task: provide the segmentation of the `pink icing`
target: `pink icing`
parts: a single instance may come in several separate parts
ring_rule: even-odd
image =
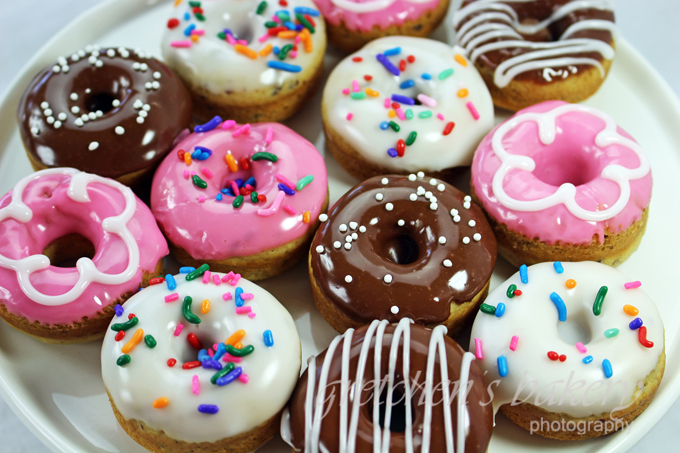
[[[179,144],[161,164],[155,175],[152,188],[151,204],[154,214],[170,241],[185,250],[196,259],[220,260],[233,256],[247,256],[284,245],[304,235],[321,213],[327,194],[328,181],[324,160],[316,148],[309,142],[285,126],[274,123],[251,124],[250,132],[234,138],[231,130],[224,130],[220,127],[208,132],[192,134]],[[215,176],[207,181],[208,189],[200,189],[181,175],[188,166],[176,156],[179,149],[192,153],[195,146],[203,146],[214,152],[206,161],[192,163],[190,168],[207,167]],[[231,205],[235,197],[224,195],[222,201],[217,201],[216,197],[229,181],[239,178],[246,180],[252,175],[256,180],[256,191],[268,197],[266,203],[253,204],[248,195],[238,210]],[[275,214],[267,216],[258,214],[259,209],[270,209],[279,191],[277,173],[295,183],[307,175],[313,175],[315,180],[292,196],[285,195],[285,204],[292,206],[298,214],[292,215],[281,208]],[[237,162],[260,151],[272,153],[279,159],[274,163],[265,160],[251,161],[249,170],[243,170],[240,164],[237,172],[231,172],[224,159],[229,150]],[[272,144],[266,145],[265,139],[268,128],[273,128]],[[304,211],[310,211],[312,222],[304,223],[302,219]],[[206,203],[198,204],[199,195],[205,195]]]
[[[524,122],[508,132],[502,141],[502,145],[511,154],[530,156],[537,163],[534,171],[530,173],[515,168],[509,171],[503,181],[503,187],[508,195],[517,200],[538,200],[555,193],[561,183],[570,182],[576,186],[575,200],[580,207],[589,211],[596,211],[608,208],[619,198],[620,189],[613,181],[599,177],[602,171],[607,165],[619,165],[632,170],[640,165],[640,160],[633,150],[620,144],[613,144],[600,148],[595,143],[595,136],[606,126],[602,119],[583,112],[570,112],[557,117],[557,136],[552,144],[544,145],[539,138],[536,122]],[[648,207],[651,198],[652,186],[651,171],[644,177],[630,181],[631,195],[623,210],[610,219],[602,221],[586,221],[575,216],[562,204],[534,212],[522,212],[510,209],[500,203],[493,193],[492,180],[502,163],[492,148],[492,139],[499,124],[480,144],[475,154],[471,168],[473,189],[488,214],[509,228],[526,236],[552,244],[556,242],[578,244],[590,243],[595,235],[603,243],[605,231],[618,233],[626,229],[641,218],[643,210]],[[550,111],[566,103],[559,101],[549,101],[518,111],[515,116],[530,112],[540,113]],[[617,132],[626,139],[635,140],[618,126]]]
[[[363,32],[370,31],[373,27],[377,26],[381,29],[385,29],[393,25],[400,25],[409,20],[415,20],[427,12],[436,8],[441,0],[435,0],[425,3],[410,2],[406,0],[396,0],[387,7],[374,12],[358,13],[343,9],[334,4],[332,0],[313,0],[315,4],[321,12],[326,21],[334,25],[339,25],[342,21],[346,28],[353,31],[357,30]],[[369,3],[377,0],[355,0],[354,3]]]
[[[78,233],[92,242],[96,250],[92,261],[100,271],[109,274],[116,274],[125,270],[128,264],[128,250],[119,236],[105,232],[102,227],[102,220],[120,214],[125,208],[125,199],[118,189],[99,183],[90,183],[87,188],[91,203],[76,202],[67,195],[70,179],[68,175],[48,175],[29,183],[24,191],[22,200],[33,212],[30,222],[22,223],[12,218],[0,222],[0,254],[11,259],[20,259],[33,255],[41,254],[47,245],[59,238],[72,233]],[[48,325],[69,324],[80,320],[84,317],[94,317],[123,294],[137,291],[142,280],[143,271],[153,272],[159,260],[169,253],[167,244],[148,207],[135,197],[137,210],[127,226],[137,243],[140,253],[139,267],[133,278],[125,283],[117,286],[91,282],[78,299],[64,305],[52,306],[41,305],[29,299],[20,287],[14,270],[0,267],[0,297],[9,313]],[[52,296],[66,293],[78,282],[79,274],[77,268],[63,268],[51,266],[31,274],[31,283],[41,293]],[[0,209],[10,205],[12,190],[0,199]]]

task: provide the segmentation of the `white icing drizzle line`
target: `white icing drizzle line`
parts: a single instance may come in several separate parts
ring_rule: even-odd
[[[91,283],[100,283],[110,285],[117,285],[129,281],[139,269],[140,257],[139,248],[127,225],[134,215],[136,208],[136,200],[132,190],[113,180],[84,172],[71,168],[58,168],[39,171],[22,179],[13,190],[10,204],[0,210],[0,222],[10,218],[22,223],[28,223],[34,215],[31,210],[23,201],[23,192],[30,183],[46,176],[57,175],[71,176],[67,194],[73,200],[80,203],[89,203],[90,199],[87,192],[87,186],[91,183],[103,184],[119,190],[125,199],[126,207],[120,215],[102,219],[102,229],[107,232],[119,236],[126,245],[128,252],[128,267],[120,274],[108,274],[100,272],[90,258],[80,258],[76,264],[79,275],[77,283],[67,292],[61,295],[45,295],[34,288],[30,280],[31,273],[50,267],[50,259],[42,254],[33,255],[19,260],[10,259],[0,254],[0,267],[15,271],[21,288],[25,295],[34,302],[47,306],[60,306],[75,301]]]
[[[613,218],[623,210],[630,198],[630,181],[644,177],[650,170],[650,164],[646,155],[639,144],[620,135],[617,130],[617,126],[613,118],[603,112],[587,106],[575,104],[565,104],[545,113],[526,113],[512,117],[498,128],[492,138],[492,149],[501,161],[501,166],[494,175],[492,185],[494,195],[503,206],[516,211],[533,212],[539,211],[562,204],[575,216],[581,220],[598,222]],[[605,128],[595,136],[595,145],[601,148],[616,144],[627,147],[636,153],[641,163],[636,169],[629,169],[620,165],[608,165],[602,170],[600,177],[614,182],[620,187],[620,195],[616,202],[607,209],[599,211],[588,211],[579,206],[575,200],[576,188],[572,183],[563,183],[556,192],[542,199],[525,201],[515,199],[506,193],[503,187],[503,182],[506,175],[513,168],[529,172],[535,170],[535,161],[527,156],[508,153],[502,143],[504,136],[510,131],[525,122],[531,121],[537,124],[540,141],[545,145],[553,143],[556,137],[556,121],[559,116],[574,112],[578,112],[591,115],[605,121]]]
[[[352,384],[354,396],[351,409],[351,416],[348,424],[350,352],[354,329],[349,329],[344,335],[336,337],[328,347],[317,384],[317,372],[316,357],[311,357],[308,362],[305,408],[305,452],[320,452],[320,438],[329,370],[337,347],[342,340],[342,358],[339,442],[341,452],[355,453],[361,399],[360,394],[370,348],[374,346],[374,374],[373,397],[375,402],[380,399],[382,375],[382,346],[385,329],[389,324],[386,320],[374,320],[367,328],[358,358],[356,376]],[[384,426],[390,427],[392,400],[395,383],[396,362],[398,357],[400,341],[403,335],[402,357],[405,392],[406,415],[405,451],[413,451],[413,433],[411,403],[411,384],[408,378],[410,366],[410,326],[414,321],[404,317],[395,328],[390,346],[386,405]],[[455,446],[452,426],[451,399],[448,385],[442,385],[444,412],[444,426],[448,453],[464,453],[466,439],[470,425],[466,402],[470,366],[475,354],[467,352],[462,357],[458,390],[457,419],[457,442]],[[442,384],[448,383],[448,364],[444,337],[447,331],[446,326],[438,326],[432,330],[428,352],[425,389],[426,394],[422,452],[429,453],[430,445],[435,354],[439,356]],[[391,430],[380,429],[379,418],[379,404],[373,404],[373,453],[385,453],[389,451]],[[282,417],[282,437],[290,443],[289,412]],[[316,401],[314,395],[316,389]]]
[[[363,2],[364,3],[348,0],[330,0],[334,5],[342,9],[355,13],[368,13],[382,10],[392,5],[397,0],[378,0]],[[419,4],[431,3],[433,0],[404,0],[410,3]]]
[[[609,44],[599,40],[583,38],[569,39],[573,34],[585,30],[606,30],[616,34],[616,25],[611,21],[592,19],[577,22],[568,27],[557,42],[532,42],[524,40],[521,34],[532,35],[573,12],[583,9],[594,9],[613,11],[613,0],[575,0],[556,9],[550,17],[536,24],[520,24],[517,14],[507,3],[523,3],[535,0],[480,0],[469,4],[454,13],[453,26],[457,29],[460,24],[472,14],[480,13],[468,21],[457,31],[456,42],[465,49],[473,63],[482,55],[491,51],[514,47],[525,48],[531,50],[508,59],[497,67],[494,74],[494,83],[501,88],[507,86],[518,74],[537,69],[574,65],[590,65],[598,68],[603,79],[606,74],[601,64],[597,59],[578,57],[568,57],[568,55],[597,52],[606,60],[614,59],[615,51]],[[505,40],[482,44],[491,40],[501,38]],[[489,22],[493,20],[505,23]]]

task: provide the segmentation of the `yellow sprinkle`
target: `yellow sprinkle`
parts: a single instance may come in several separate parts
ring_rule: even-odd
[[[122,347],[121,351],[124,355],[130,352],[140,343],[143,338],[144,332],[141,328],[136,331],[131,339]]]
[[[158,409],[160,409],[166,407],[169,403],[169,399],[166,397],[161,397],[155,400],[154,400],[152,404],[153,408]]]
[[[226,345],[233,345],[239,342],[245,336],[246,332],[243,330],[238,330],[228,338],[225,342]]]
[[[273,48],[272,44],[267,44],[264,48],[259,51],[259,55],[263,57],[267,56],[268,55],[272,52]]]
[[[283,39],[294,39],[297,35],[297,31],[287,30],[286,31],[282,31],[277,34],[277,37]]]
[[[187,166],[190,166],[192,162],[192,160],[191,153],[187,152],[185,152],[184,157],[185,162]]]
[[[233,345],[236,349],[241,349],[243,348],[243,344],[241,342],[237,342],[237,343]]]
[[[460,54],[456,54],[454,57],[455,60],[460,64],[465,67],[469,64],[468,63],[466,59]]]
[[[569,289],[573,289],[577,284],[576,280],[570,279],[566,281],[566,287]]]
[[[380,93],[370,88],[366,88],[365,90],[366,94],[373,97],[377,97],[380,96]]]
[[[180,4],[182,0],[175,0],[174,5],[174,7],[180,6],[178,5]]]
[[[639,311],[637,308],[631,305],[624,305],[623,309],[626,314],[630,316],[634,316],[638,315]]]
[[[397,115],[396,114],[395,110],[391,109],[388,112],[388,116],[389,118],[393,118]]]
[[[235,160],[235,159],[231,153],[227,153],[225,157],[225,162],[226,160],[227,165],[232,172],[237,172],[238,170],[238,165]]]
[[[464,88],[462,89],[460,89],[457,93],[458,97],[461,98],[467,97],[469,93],[468,89]]]
[[[198,42],[199,38],[199,35],[191,35],[190,38],[192,42]]]
[[[234,50],[252,59],[257,59],[258,54],[257,53],[257,52],[250,48],[246,46],[240,44],[236,44],[235,46],[234,44]]]
[[[201,313],[204,314],[208,313],[210,310],[211,304],[209,300],[207,299],[203,301],[201,307]]]

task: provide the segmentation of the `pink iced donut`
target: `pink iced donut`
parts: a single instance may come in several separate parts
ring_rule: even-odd
[[[15,188],[0,199],[0,316],[11,325],[45,342],[58,343],[84,342],[102,337],[113,315],[115,303],[121,304],[141,287],[146,286],[152,276],[162,271],[161,260],[168,252],[168,247],[150,211],[129,189],[116,181],[69,168],[56,168],[37,172],[22,179]],[[56,267],[67,265],[66,261],[77,259],[76,267]]]
[[[516,265],[550,261],[599,261],[616,266],[636,250],[644,232],[652,189],[651,165],[640,145],[607,114],[587,106],[556,101],[549,101],[522,110],[495,128],[479,145],[472,164],[472,187],[474,194],[492,221],[502,255]]]
[[[265,123],[240,125],[215,117],[211,122],[195,128],[195,133],[185,138],[161,164],[155,175],[152,187],[151,202],[153,213],[170,242],[173,253],[183,264],[196,267],[202,263],[208,263],[212,269],[223,272],[234,271],[251,280],[266,278],[284,271],[306,253],[321,214],[326,211],[328,200],[328,185],[325,163],[317,149],[301,136],[281,124]]]

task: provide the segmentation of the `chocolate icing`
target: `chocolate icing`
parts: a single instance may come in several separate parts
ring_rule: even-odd
[[[393,175],[372,178],[356,186],[344,195],[328,213],[329,219],[321,225],[313,240],[310,263],[311,273],[325,297],[350,318],[367,323],[375,319],[386,319],[394,323],[404,317],[409,317],[421,324],[431,325],[444,322],[450,316],[450,304],[470,301],[485,285],[491,276],[496,259],[496,241],[481,209],[473,203],[468,210],[464,206],[464,194],[449,184],[428,177],[402,176]],[[421,194],[415,202],[408,199],[419,187],[436,197],[437,210],[432,210],[432,203]],[[345,250],[346,237],[356,232],[358,239],[351,242],[351,250]],[[451,209],[457,210],[461,220],[454,222]],[[348,225],[348,230],[343,233],[339,230],[341,224]],[[389,284],[384,279],[387,273],[393,277]],[[377,201],[375,194],[383,194],[383,201]],[[386,210],[386,203],[392,203],[393,211]],[[355,231],[350,228],[350,222],[357,222]],[[337,240],[343,245],[338,249],[333,245]],[[443,263],[450,259],[452,266],[447,268]],[[475,233],[481,234],[481,241],[473,238]],[[443,245],[438,241],[443,236],[447,241]],[[392,311],[394,305],[400,310],[395,315]],[[468,226],[471,219],[476,223],[474,227]],[[320,253],[316,250],[320,245],[325,249]],[[352,282],[346,282],[347,275],[352,276]],[[462,243],[465,237],[469,238],[469,244]],[[398,226],[399,220],[404,220],[404,226]],[[366,232],[359,231],[362,226],[366,228]]]
[[[412,396],[414,452],[421,452],[424,411],[426,372],[429,344],[432,331],[428,328],[412,324],[410,328],[410,372],[408,378],[413,391]],[[470,422],[469,431],[465,443],[465,453],[486,452],[492,431],[493,417],[491,404],[481,405],[488,402],[489,398],[480,370],[473,360],[468,381],[473,383],[468,389],[467,406]],[[326,390],[325,416],[321,421],[320,451],[339,452],[340,398],[342,371],[342,341],[333,353]],[[374,345],[371,346],[367,359],[361,396],[361,404],[356,442],[356,452],[373,452],[373,416]],[[289,402],[291,440],[296,452],[304,451],[305,439],[305,404],[309,370],[305,370],[298,383]],[[444,428],[444,415],[439,355],[435,355],[433,387],[433,403],[430,452],[446,452],[446,442]],[[460,374],[463,349],[449,337],[444,336],[448,370],[449,389],[451,393],[452,418],[451,422],[455,440],[457,421],[457,384]],[[368,326],[364,326],[355,331],[351,342],[349,376],[351,389],[356,377],[358,361]],[[382,343],[381,359],[381,374],[385,388],[388,371],[390,348],[396,325],[387,325]],[[397,354],[395,388],[404,390],[403,361],[403,336]],[[389,452],[405,452],[405,434],[392,430]],[[316,359],[317,383],[327,351],[323,351]],[[350,392],[349,412],[353,400]],[[397,417],[394,404],[393,417]]]
[[[192,108],[190,95],[178,77],[166,66],[157,60],[133,51],[119,48],[113,57],[106,56],[108,49],[82,51],[42,70],[31,82],[22,97],[17,111],[22,140],[33,160],[47,167],[70,167],[108,177],[115,178],[158,164],[171,149],[176,137],[191,124]],[[83,115],[100,109],[104,115],[93,120],[89,120],[79,127],[75,122]],[[48,102],[55,123],[48,124],[42,102]],[[137,121],[141,111],[147,111],[142,123]],[[112,105],[114,98],[121,102],[117,108]],[[89,149],[93,141],[99,145],[95,149]],[[115,131],[118,126],[124,129],[122,134]],[[71,100],[72,93],[78,95],[77,100]],[[75,105],[79,110],[76,115],[72,110]],[[157,90],[152,84],[158,81]],[[63,112],[65,119],[58,119]],[[61,126],[55,129],[58,120]]]
[[[557,41],[567,28],[577,22],[594,19],[615,22],[614,12],[597,9],[580,9],[569,14],[533,35],[526,35],[518,32],[525,40],[533,42],[546,42]],[[535,0],[524,2],[502,2],[510,7],[517,13],[520,23],[532,24],[537,23],[551,16],[554,11],[560,7],[575,0]],[[481,55],[474,64],[488,68],[493,71],[499,65],[509,58],[529,52],[530,50],[517,47],[512,47],[487,52]],[[609,30],[587,29],[576,32],[566,39],[586,38],[599,40],[609,44],[613,42],[613,36]],[[542,76],[542,69],[532,70],[516,75],[514,80],[529,81],[544,84],[550,83]],[[575,56],[589,58],[599,61],[604,60],[599,52],[585,52],[576,54],[565,54],[564,56],[571,57]],[[474,13],[459,24],[458,29],[480,13]],[[502,37],[485,41],[484,44],[499,41],[513,39],[508,37]],[[591,66],[585,65],[574,65],[579,73]],[[475,2],[481,0],[465,0],[460,8]],[[497,20],[490,20],[484,23],[500,22]]]

